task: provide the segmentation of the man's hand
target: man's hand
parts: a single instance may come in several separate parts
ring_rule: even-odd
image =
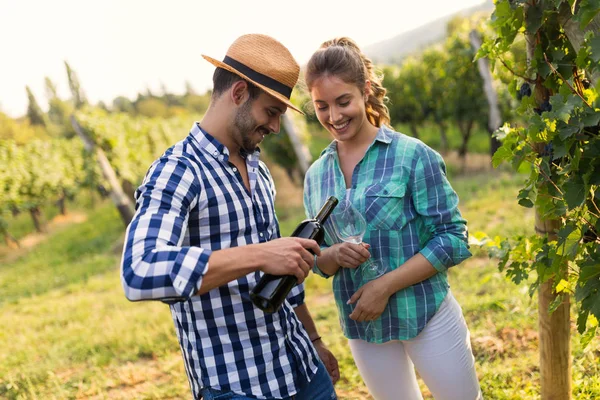
[[[358,322],[369,321],[377,319],[383,312],[388,303],[390,295],[388,287],[384,279],[380,278],[369,282],[359,288],[352,296],[348,302],[349,305],[358,302],[352,313],[348,316],[353,320]]]
[[[327,370],[334,384],[338,381],[340,374],[337,360],[324,344],[318,334],[316,327],[308,309],[307,305],[304,303],[294,308],[295,313],[308,334],[308,336],[313,338],[312,342],[319,356]]]
[[[261,247],[261,257],[263,261],[261,269],[263,272],[274,275],[295,275],[300,285],[308,275],[314,263],[314,255],[309,250],[315,254],[320,256],[320,248],[316,241],[308,239],[293,237],[281,238],[257,245]]]
[[[356,268],[370,258],[370,252],[368,251],[369,245],[365,243],[357,244],[345,242],[334,245],[333,248],[335,248],[334,258],[338,266],[345,268]]]
[[[336,384],[340,377],[338,362],[334,355],[328,349],[320,338],[313,343],[313,344],[319,356],[326,368],[329,374],[334,385]]]

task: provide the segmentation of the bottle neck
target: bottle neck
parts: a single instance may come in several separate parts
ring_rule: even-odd
[[[338,203],[338,199],[332,196],[328,198],[328,199],[315,217],[316,220],[321,224],[325,223],[324,222],[329,216]]]

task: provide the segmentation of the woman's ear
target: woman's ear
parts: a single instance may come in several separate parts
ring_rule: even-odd
[[[365,83],[364,92],[365,103],[368,99],[368,98],[371,94],[371,83],[368,79]]]

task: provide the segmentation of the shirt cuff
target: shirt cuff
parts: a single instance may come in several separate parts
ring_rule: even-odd
[[[322,271],[318,266],[317,263],[317,258],[318,258],[315,254],[314,256],[314,260],[313,267],[312,269],[314,273],[322,277],[327,279],[331,277],[332,275],[327,274]]]
[[[212,251],[198,247],[189,247],[187,252],[181,252],[174,264],[180,267],[170,273],[174,290],[182,297],[187,299],[195,294],[200,287],[203,275],[208,271],[208,260]]]
[[[433,265],[433,267],[439,272],[445,272],[452,263],[452,260],[444,250],[444,249],[438,246],[432,247],[427,246],[419,252]]]

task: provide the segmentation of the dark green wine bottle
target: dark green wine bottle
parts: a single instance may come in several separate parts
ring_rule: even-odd
[[[250,292],[250,297],[253,303],[259,308],[265,312],[272,313],[277,311],[283,303],[290,291],[297,283],[297,277],[293,275],[278,276],[276,275],[264,274],[257,284]],[[320,246],[324,239],[324,230],[323,226],[329,216],[338,203],[338,199],[332,196],[326,201],[315,218],[303,220],[295,229],[291,236],[315,240]]]

